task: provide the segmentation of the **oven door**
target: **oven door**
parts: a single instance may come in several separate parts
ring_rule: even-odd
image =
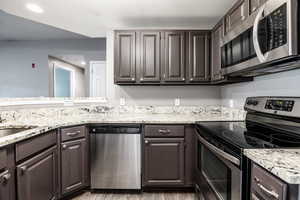
[[[242,173],[239,167],[240,163],[240,160],[217,148],[198,135],[197,148],[197,176],[199,188],[205,200],[241,200],[242,177]]]

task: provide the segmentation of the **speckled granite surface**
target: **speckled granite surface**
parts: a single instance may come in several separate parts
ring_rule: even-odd
[[[93,123],[147,123],[156,124],[160,123],[171,124],[192,124],[198,121],[223,121],[244,120],[245,116],[245,112],[242,111],[219,106],[181,106],[177,107],[173,106],[117,106],[117,107],[106,105],[89,105],[87,106],[59,107],[45,108],[17,109],[4,111],[0,112],[0,128],[30,126],[38,126],[36,128],[18,133],[10,136],[0,137],[0,147],[20,141],[41,134],[45,132],[59,127]]]
[[[286,182],[292,184],[300,184],[300,149],[248,149],[244,150],[244,155],[245,155],[256,163],[258,164],[276,176],[280,178]]]

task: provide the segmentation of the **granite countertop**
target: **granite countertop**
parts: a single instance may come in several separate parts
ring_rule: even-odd
[[[259,165],[267,170],[274,175],[280,178],[284,181],[290,184],[300,184],[300,149],[246,149],[243,154]]]
[[[51,130],[62,127],[98,123],[136,123],[159,124],[192,124],[198,121],[228,121],[228,117],[223,117],[219,115],[213,116],[214,115],[206,116],[189,115],[177,114],[142,114],[128,115],[122,114],[124,115],[110,115],[103,117],[84,116],[72,117],[67,119],[61,120],[52,120],[40,121],[36,123],[29,122],[29,123],[24,122],[20,124],[9,123],[0,125],[0,129],[8,128],[23,127],[37,127],[32,129],[31,129],[14,134],[8,136],[0,137],[0,147],[1,147],[21,141],[44,133]]]

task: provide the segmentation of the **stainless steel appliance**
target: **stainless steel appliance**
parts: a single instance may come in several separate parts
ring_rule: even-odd
[[[201,195],[197,195],[200,199],[202,194],[205,200],[250,200],[251,162],[243,154],[244,149],[275,148],[300,148],[300,98],[286,97],[251,97],[246,100],[245,107],[247,111],[246,120],[235,122],[230,121],[200,122],[196,122],[197,136],[197,154],[196,181]],[[295,192],[291,190],[287,192],[290,195],[298,195],[291,193]]]
[[[299,10],[299,1],[295,0],[268,0],[262,7],[248,17],[242,24],[242,25],[235,28],[225,35],[222,42],[222,72],[224,75],[235,76],[255,76],[289,70],[300,67],[299,30],[300,17]]]
[[[94,126],[90,128],[91,156],[91,189],[124,189],[128,190],[132,189],[137,190],[141,190],[141,135],[140,137],[141,129],[140,125],[136,125],[108,125]]]

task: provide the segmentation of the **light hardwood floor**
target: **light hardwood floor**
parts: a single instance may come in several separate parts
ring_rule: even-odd
[[[132,194],[122,194],[102,193],[93,193],[87,192],[83,194],[72,199],[73,200],[195,200],[195,198],[194,193],[178,193],[174,192],[166,193],[152,193]]]

